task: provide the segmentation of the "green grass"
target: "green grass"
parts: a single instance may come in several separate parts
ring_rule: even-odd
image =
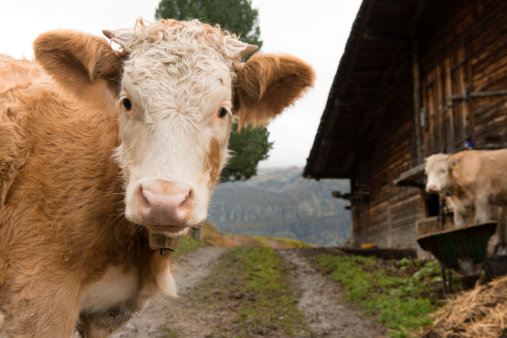
[[[266,238],[267,237],[259,236],[253,236],[252,234],[251,238],[255,239],[258,243],[258,245],[262,247],[269,248],[270,246]]]
[[[437,296],[439,287],[440,275],[439,264],[432,260],[416,268],[417,261],[403,260],[399,262],[399,269],[403,271],[409,268],[417,271],[411,274],[403,274],[398,271],[379,267],[377,259],[373,257],[347,256],[337,256],[329,254],[322,254],[317,257],[317,261],[331,277],[341,283],[345,292],[345,301],[361,306],[366,314],[377,317],[377,320],[388,328],[390,337],[408,337],[414,335],[419,328],[432,324],[428,314],[434,311],[438,306]]]
[[[216,269],[216,273],[212,273],[205,284],[214,288],[218,285],[227,285],[227,289],[220,286],[220,290],[214,290],[216,303],[231,300],[231,295],[238,298],[234,305],[236,317],[234,321],[237,327],[234,336],[269,335],[302,336],[311,334],[305,323],[304,318],[297,308],[297,302],[287,281],[288,272],[282,260],[273,249],[261,247],[240,247],[232,249],[221,258]],[[266,330],[268,328],[268,332],[258,330]]]
[[[300,248],[311,247],[311,245],[301,241],[295,239],[283,238],[275,237],[253,236],[248,236],[258,241],[259,242],[259,246],[264,247],[270,247],[270,243],[267,241],[270,240],[280,242],[280,244],[285,245],[286,248]]]
[[[271,249],[254,247],[255,248],[238,248],[232,251],[229,256],[232,261],[237,260],[243,268],[242,278],[247,293],[254,295],[254,300],[247,302],[243,308],[239,313],[239,317],[244,325],[265,325],[269,323],[276,326],[282,326],[286,335],[292,335],[295,333],[294,329],[301,329],[305,330],[303,315],[297,310],[296,302],[289,290],[290,290],[287,280],[285,278],[288,274],[282,261],[275,251]]]
[[[190,235],[186,235],[186,236],[181,237],[178,243],[175,251],[172,255],[172,257],[176,257],[180,255],[182,255],[198,247],[205,246],[206,244],[202,241],[197,241],[193,239]]]
[[[273,239],[282,242],[286,244],[288,248],[308,248],[313,246],[309,244],[295,239],[286,238],[270,237]]]

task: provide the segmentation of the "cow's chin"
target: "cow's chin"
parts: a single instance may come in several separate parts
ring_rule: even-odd
[[[161,225],[156,225],[148,223],[134,213],[131,213],[126,210],[125,215],[126,219],[130,222],[138,225],[143,226],[148,229],[148,230],[158,234],[162,234],[168,237],[174,238],[183,236],[187,234],[190,227],[192,227],[192,224],[183,224]]]
[[[176,238],[181,237],[187,234],[189,230],[190,226],[173,226],[151,225],[146,225],[145,227],[149,230],[155,233],[164,235],[165,236],[172,238]]]

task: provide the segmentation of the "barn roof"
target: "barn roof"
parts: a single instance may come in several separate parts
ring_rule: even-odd
[[[355,20],[329,94],[328,99],[303,175],[309,178],[350,178],[357,177],[360,156],[363,147],[367,146],[369,132],[376,113],[381,105],[392,75],[401,62],[409,62],[411,34],[413,24],[426,4],[426,0],[363,0]]]

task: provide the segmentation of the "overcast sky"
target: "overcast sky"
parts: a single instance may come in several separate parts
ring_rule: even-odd
[[[359,8],[361,0],[252,0],[253,7],[259,8],[259,20],[263,45],[262,52],[269,53],[276,52],[289,53],[301,58],[313,66],[317,75],[316,85],[295,106],[288,109],[269,126],[270,140],[275,143],[268,159],[260,163],[260,168],[274,167],[305,166],[335,73],[353,22]],[[8,54],[17,58],[33,58],[32,41],[42,32],[57,28],[75,29],[94,34],[101,34],[102,29],[112,29],[132,26],[137,18],[153,19],[159,0],[10,0],[0,0],[0,53]]]

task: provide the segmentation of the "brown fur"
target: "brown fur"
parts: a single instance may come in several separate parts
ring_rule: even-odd
[[[115,52],[104,39],[71,31],[43,33],[34,43],[37,63],[0,56],[0,225],[0,313],[5,315],[3,331],[8,337],[70,337],[78,322],[81,333],[90,336],[106,335],[125,322],[131,312],[139,310],[147,298],[160,291],[156,277],[169,266],[169,255],[162,256],[149,248],[147,229],[127,221],[124,215],[124,184],[119,167],[113,159],[113,151],[120,143],[118,120],[118,92],[124,54]],[[293,102],[314,80],[313,70],[300,60],[289,56],[253,56],[246,65],[238,66],[235,101],[242,124],[263,124]],[[102,277],[110,266],[118,266],[127,271],[137,271],[139,284],[131,298],[100,313],[79,313],[85,288]],[[212,184],[218,179],[225,145],[212,138],[207,162]],[[211,36],[214,28],[205,33]]]
[[[507,206],[507,149],[490,151],[484,150],[472,150],[459,152],[450,156],[448,160],[452,185],[452,191],[453,195],[448,198],[455,212],[455,217],[465,214],[468,207],[474,206],[476,214],[476,222],[478,216],[480,221],[486,221],[491,217],[489,209],[489,204]]]
[[[489,197],[488,200],[495,204],[503,204],[507,205],[507,177],[505,174],[507,170],[507,149],[490,151],[480,151],[476,150],[459,152],[449,157],[449,164],[451,172],[453,184],[453,188],[461,190],[466,196],[474,196],[478,194],[486,193]]]
[[[206,170],[210,170],[210,185],[214,186],[219,178],[221,161],[220,148],[219,142],[216,138],[212,138],[210,143],[209,152]]]
[[[315,75],[312,67],[295,57],[282,55],[282,56],[266,54],[255,54],[245,63],[238,67],[234,101],[235,110],[239,116],[239,123],[241,127],[248,125],[265,125],[271,119],[282,112],[286,107],[292,105],[305,91],[308,87],[312,87],[315,79]]]
[[[152,269],[161,264],[151,264],[152,258],[167,260],[168,256],[158,258],[158,252],[149,249],[146,230],[128,222],[123,216],[123,184],[118,166],[112,159],[113,148],[118,145],[118,128],[115,102],[117,94],[110,84],[115,75],[110,71],[119,69],[119,60],[114,58],[115,54],[102,39],[72,33],[72,43],[65,42],[66,32],[55,43],[46,39],[49,35],[44,35],[35,42],[37,60],[51,71],[51,75],[61,84],[63,90],[59,90],[34,63],[15,61],[5,57],[0,58],[0,74],[25,64],[26,72],[33,75],[0,94],[0,188],[0,312],[6,314],[4,329],[7,336],[70,337],[78,319],[83,288],[89,283],[98,280],[109,265],[138,266],[141,284],[157,289]],[[104,100],[89,100],[86,94],[79,101],[73,88],[80,88],[79,93],[90,87],[105,94]],[[135,294],[126,309],[133,312],[138,309],[142,300]],[[70,49],[62,53],[49,52],[66,43]],[[96,53],[107,55],[103,60]]]

